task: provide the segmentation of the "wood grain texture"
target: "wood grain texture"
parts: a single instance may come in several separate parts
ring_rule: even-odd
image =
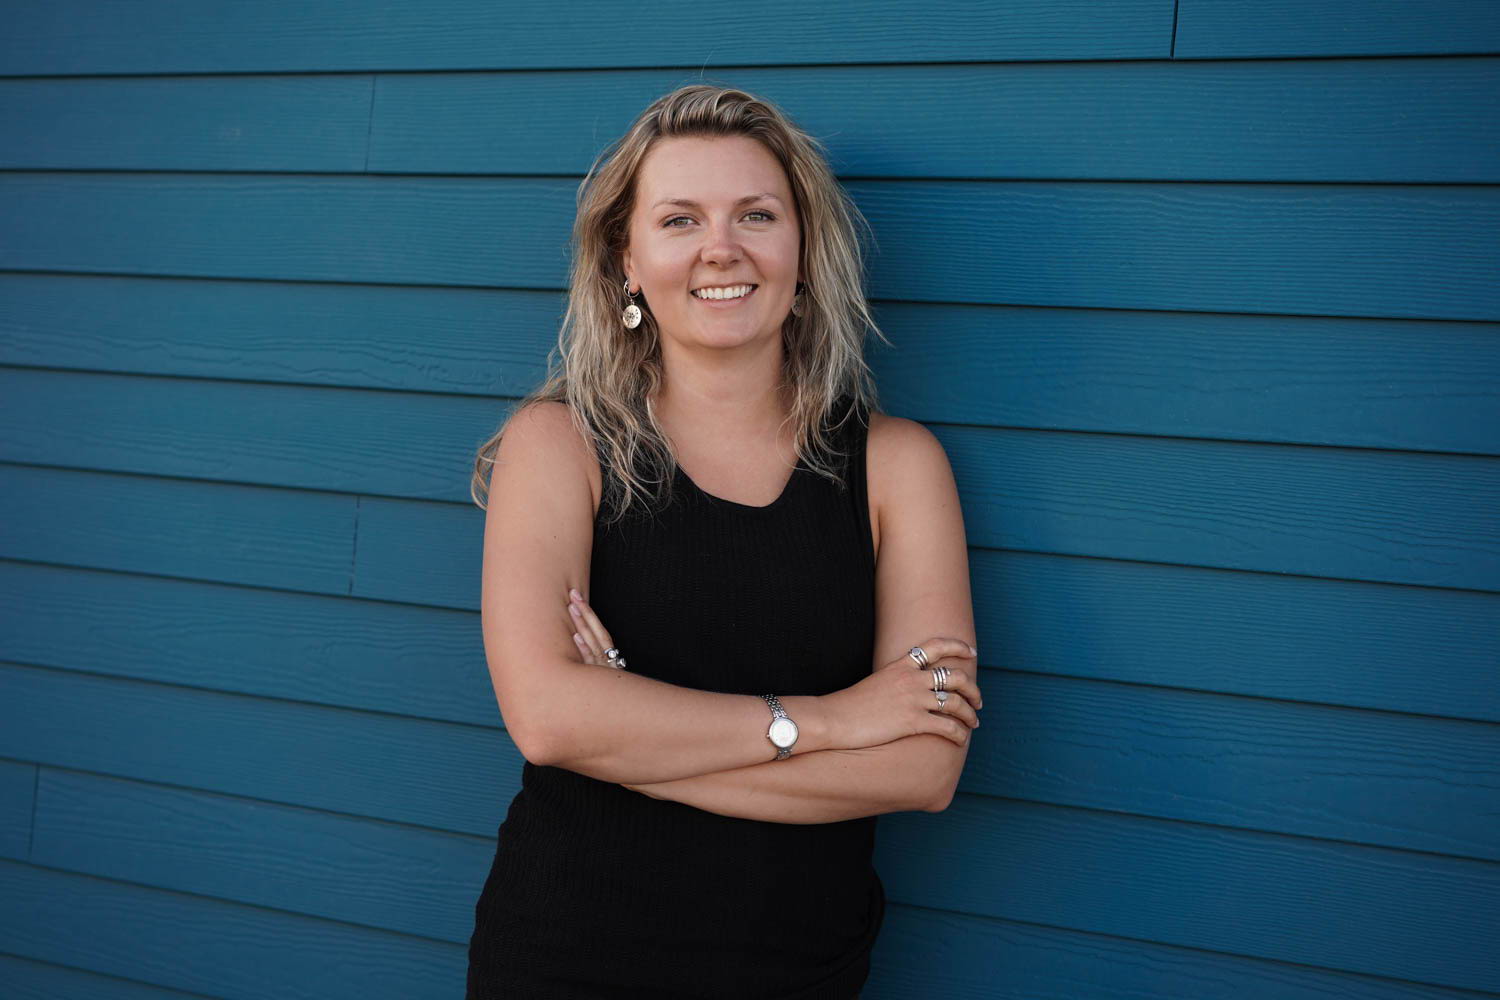
[[[574,0],[566,5],[540,0],[431,0],[418,4],[372,5],[355,0],[263,0],[254,4],[181,5],[170,0],[148,0],[123,6],[80,0],[8,0],[8,30],[0,36],[0,75],[58,75],[384,71],[689,66],[695,70],[745,64],[897,63],[961,61],[1162,58],[1170,52],[1174,5],[1172,0],[1011,0],[1003,4],[956,1],[931,10],[891,0],[870,0],[856,7],[813,8],[794,0],[766,0],[751,7],[703,5],[692,0],[657,0],[631,9],[627,18],[610,0]]]
[[[1500,84],[1500,61],[1492,57],[1275,61],[1084,61],[737,68],[718,74],[725,82],[770,96],[826,147],[834,168],[845,177],[1005,179],[1479,183],[1500,180],[1500,126],[1489,111]],[[198,76],[0,80],[0,168],[33,170],[122,170],[583,176],[603,145],[657,95],[703,78],[695,72],[649,69],[328,75]]]
[[[41,989],[41,984],[94,987],[105,976],[103,991],[73,995],[166,999],[178,994],[129,993],[136,981],[201,997],[245,1000],[270,995],[289,1000],[324,1000],[331,996],[436,996],[433,986],[464,982],[465,949],[458,943],[373,929],[272,908],[228,902],[204,896],[0,860],[0,928],[11,951],[35,961],[91,973],[95,976],[66,977],[39,973],[24,980]],[[114,979],[132,980],[117,994]]]
[[[1174,52],[1177,59],[1218,58],[1365,56],[1377,55],[1492,54],[1500,50],[1500,8],[1491,3],[1462,0],[1321,0],[1315,3],[1293,0],[1178,0]]]

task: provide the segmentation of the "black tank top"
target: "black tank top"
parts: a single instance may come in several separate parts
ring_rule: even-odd
[[[496,856],[475,908],[475,926],[468,950],[468,1000],[651,997],[660,1000],[850,1000],[864,983],[885,910],[884,888],[872,865],[877,816],[823,824],[789,824],[722,816],[566,770],[523,764],[522,785],[498,831]],[[596,516],[589,601],[635,672],[693,689],[735,694],[824,695],[847,687],[870,675],[875,628],[874,561],[865,473],[867,412],[862,407],[833,432],[841,486],[798,463],[781,496],[763,508],[711,497],[678,468],[670,503],[643,516],[633,504],[625,519],[607,527]],[[833,410],[830,427],[848,412],[847,396]]]

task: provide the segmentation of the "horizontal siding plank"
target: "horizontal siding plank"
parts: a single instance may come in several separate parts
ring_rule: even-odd
[[[956,472],[969,544],[987,547],[1428,586],[1500,591],[1500,479],[1500,462],[1496,459],[1343,449],[966,428],[932,425]]]
[[[36,765],[26,761],[0,759],[0,857],[21,860],[27,859],[30,848],[38,770]],[[7,648],[10,644],[11,621],[7,619],[2,641]],[[0,649],[0,656],[9,655],[7,649]]]
[[[0,273],[0,364],[108,372],[462,394],[523,396],[546,376],[546,353],[555,347],[567,300],[563,292],[403,286]]]
[[[330,593],[348,593],[355,538],[356,497],[218,483],[105,474],[89,469],[32,468],[0,464],[0,558]],[[67,449],[60,448],[42,461],[60,456]]]
[[[0,954],[0,983],[5,983],[7,1000],[54,1000],[85,997],[91,1000],[212,1000],[207,994],[175,990],[8,955]]]
[[[970,545],[1404,584],[1500,591],[1500,460],[1486,457],[932,425],[956,470]],[[76,468],[376,494],[393,499],[449,500],[461,504],[473,532],[484,520],[469,494],[474,447],[497,425],[496,404],[485,399],[18,370],[0,370],[0,396],[8,396],[12,412],[0,433],[0,462],[67,462]],[[22,470],[0,467],[0,474],[18,485],[4,501],[37,531],[0,533],[0,558],[26,558],[51,535],[76,532],[75,521],[44,505],[40,494],[21,486]],[[463,562],[477,572],[477,545]]]
[[[10,0],[7,31],[0,37],[0,75],[35,75],[400,70],[544,69],[679,65],[697,70],[746,59],[772,64],[872,62],[1166,58],[1171,46],[1173,0],[1014,0],[1005,4],[947,4],[935,13],[893,0],[872,0],[846,13],[810,9],[795,0],[766,0],[753,8],[704,6],[691,0],[660,0],[634,9],[623,29],[618,6],[605,0],[577,0],[565,5],[539,0],[516,0],[499,6],[482,0],[431,0],[420,5],[371,6],[358,0],[265,0],[254,5],[180,5],[169,0],[149,0],[122,7],[79,0]]]
[[[721,74],[725,82],[767,96],[825,144],[836,171],[855,177],[1473,183],[1500,181],[1500,126],[1489,110],[1500,84],[1500,59],[1434,58],[1215,62],[1073,62],[742,68]],[[0,81],[0,168],[34,170],[87,169],[364,172],[395,173],[480,174],[584,174],[605,142],[624,132],[643,107],[693,77],[676,70],[584,70],[574,72],[412,73],[372,76],[208,76]]]
[[[960,795],[943,814],[893,814],[882,819],[877,864],[890,895],[930,907],[1127,938],[1131,944],[1146,941],[1460,989],[1500,991],[1500,952],[1491,945],[1500,933],[1500,864],[1250,832],[1092,811]],[[933,871],[964,873],[962,878],[932,878]]]
[[[0,561],[0,616],[6,619],[0,657],[24,663],[320,705],[487,726],[500,721],[488,673],[478,612],[349,599],[313,594]]]
[[[983,664],[1037,673],[1500,723],[1500,685],[1495,685],[1495,665],[1500,662],[1500,595],[1433,588],[1391,586],[1276,573],[1242,573],[1128,561],[1069,558],[1027,552],[972,550],[970,555],[978,642]]]
[[[292,170],[360,172],[366,168],[373,77],[331,76],[231,78],[128,78],[0,81],[0,169],[35,168],[93,170]]]
[[[287,1000],[350,1000],[367,997],[450,998],[464,989],[465,949],[456,943],[393,933],[264,908],[0,861],[0,935],[12,955],[227,1000],[264,1000],[268,995]]]
[[[426,720],[68,671],[38,668],[0,661],[0,683],[8,696],[0,702],[0,755],[50,766],[424,826],[478,836],[493,836],[519,786],[524,759],[504,730]]]
[[[0,369],[0,398],[6,398],[6,426],[0,426],[0,461],[9,461],[333,491],[375,493],[421,499],[468,501],[473,452],[504,416],[503,404],[481,397],[454,397],[283,385]],[[49,427],[46,417],[64,410],[74,417]],[[353,522],[353,497],[334,502]]]
[[[474,924],[473,905],[486,879],[495,847],[495,837],[465,835],[202,791],[44,768],[38,799],[37,848],[31,862],[42,866],[455,943],[466,943]]]
[[[889,302],[875,304],[876,320],[895,348],[871,338],[867,351],[885,410],[923,421],[1222,439],[1500,455],[1500,323],[1200,314]],[[543,380],[567,301],[561,293],[477,289],[0,273],[0,365],[461,394],[522,396]],[[986,391],[954,393],[951,374],[960,368]]]
[[[872,339],[865,355],[879,382],[881,406],[888,412],[927,422],[1311,445],[1327,445],[1500,456],[1500,324],[1435,321],[1053,309],[888,303],[878,306],[877,321],[894,348]],[[955,391],[955,372],[963,372],[962,382],[983,391]]]
[[[867,287],[877,298],[999,304],[1475,320],[1500,320],[1500,187],[999,181],[869,181],[846,185],[877,234]],[[12,172],[0,176],[0,269],[18,270],[559,289],[565,285],[576,182],[570,179],[365,177]]]
[[[1476,1000],[1476,993],[1406,982],[1155,943],[1128,936],[1120,937],[914,906],[892,905],[888,909],[873,956],[870,980],[861,997],[967,997],[994,1000],[1140,1000],[1145,997],[1203,1000],[1245,1000],[1274,997],[1278,1000]],[[884,872],[888,863],[879,859],[887,850],[877,846],[877,866]],[[927,859],[911,861],[919,871]]]
[[[1216,694],[1042,676],[1023,672],[991,671],[982,680],[991,728],[975,732],[959,792],[1093,809],[1500,862],[1494,819],[1500,812],[1500,725],[1232,697]]]
[[[1500,188],[1300,185],[1047,183],[1043,182],[867,182],[849,185],[883,247],[900,249],[872,257],[869,288],[884,298],[1039,305],[1485,320],[1500,319]]]
[[[1178,0],[1174,52],[1176,59],[1221,59],[1275,56],[1311,57],[1387,55],[1482,54],[1500,52],[1500,5],[1470,0],[1324,0],[1312,4],[1301,0]]]
[[[1490,113],[1500,85],[1500,58],[1272,62],[1081,62],[736,69],[722,74],[728,82],[771,98],[824,145],[838,174],[863,178],[944,178],[1483,183],[1500,180],[1500,119]],[[688,80],[663,70],[605,73],[406,74],[381,76],[371,133],[370,170],[385,173],[584,174],[604,143],[621,134],[650,101]]]

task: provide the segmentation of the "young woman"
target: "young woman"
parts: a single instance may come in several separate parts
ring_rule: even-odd
[[[469,951],[468,998],[626,997],[802,1000],[855,998],[866,980],[886,901],[872,862],[876,817],[899,810],[942,811],[954,793],[979,705],[964,528],[950,465],[938,440],[919,423],[873,412],[874,390],[861,345],[872,322],[864,295],[856,211],[829,168],[819,145],[768,102],[736,89],[693,84],[656,100],[596,163],[580,187],[569,303],[558,345],[564,362],[480,450],[474,469],[475,502],[486,508],[481,615],[488,666],[506,729],[527,760],[478,903]]]

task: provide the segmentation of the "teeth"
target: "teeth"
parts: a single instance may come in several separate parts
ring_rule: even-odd
[[[704,288],[691,293],[697,297],[707,299],[731,299],[741,297],[748,294],[755,287],[747,284],[738,286],[732,286],[725,288]]]

